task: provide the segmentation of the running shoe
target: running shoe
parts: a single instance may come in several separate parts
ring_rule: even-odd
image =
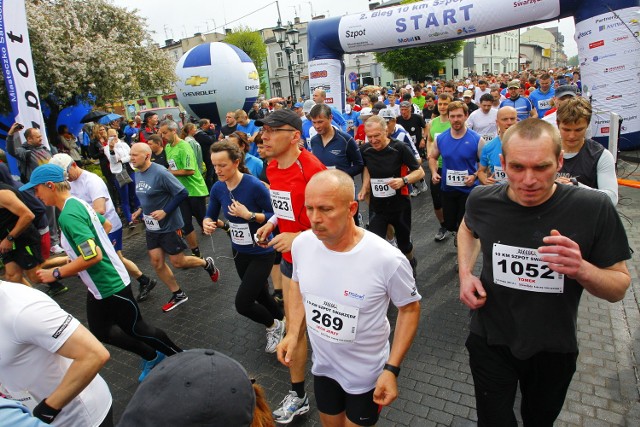
[[[424,179],[423,179],[416,183],[417,188],[419,189],[420,193],[428,191],[429,189],[428,185]]]
[[[166,312],[173,310],[175,308],[188,300],[188,295],[187,297],[186,293],[182,292],[182,294],[178,296],[174,294],[172,296],[168,303],[165,304],[162,308],[163,311]]]
[[[151,279],[145,284],[140,283],[139,288],[139,294],[137,298],[137,302],[141,302],[147,299],[152,289],[154,289],[157,284],[157,283],[156,279]]]
[[[219,269],[215,266],[214,259],[211,257],[207,257],[205,258],[206,264],[204,268],[208,273],[209,274],[211,279],[214,283],[218,281],[220,274]]]
[[[50,285],[48,290],[47,291],[47,295],[51,297],[52,298],[59,295],[66,293],[69,289],[65,286],[63,285],[59,286],[55,286],[55,287]]]
[[[285,322],[274,318],[274,327],[266,329],[266,335],[267,343],[265,349],[265,353],[275,353],[277,346],[282,339],[284,335],[285,329]]]
[[[163,353],[156,351],[156,358],[152,360],[148,361],[143,359],[142,362],[142,371],[138,379],[140,383],[143,381],[153,368],[157,365],[166,357]]]
[[[448,234],[448,230],[444,227],[440,227],[434,238],[434,239],[436,242],[443,241],[446,237]]]
[[[50,253],[54,255],[64,254],[64,249],[59,245],[55,244],[57,245],[52,245],[50,248]]]
[[[414,185],[410,193],[411,198],[412,197],[416,197],[420,194],[420,190],[415,186]]]
[[[294,391],[290,391],[288,395],[282,401],[279,408],[273,411],[274,420],[278,423],[283,424],[287,424],[291,422],[295,416],[309,412],[309,404],[307,395],[300,399]]]
[[[397,248],[398,246],[396,237],[395,236],[391,239],[386,239],[388,243],[389,243],[393,246]]]
[[[283,296],[281,292],[274,292],[272,295],[276,303],[282,306],[284,304],[284,300]]]

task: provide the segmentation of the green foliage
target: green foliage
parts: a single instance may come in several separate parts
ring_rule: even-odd
[[[578,55],[574,55],[568,59],[568,65],[570,66],[577,67],[579,64],[579,60]]]
[[[261,78],[260,89],[260,93],[266,93],[266,79],[264,66],[267,56],[267,49],[260,33],[248,27],[239,26],[230,34],[226,35],[224,42],[234,45],[244,51],[252,60]]]
[[[376,60],[381,63],[389,70],[396,74],[405,76],[415,81],[420,81],[424,80],[426,76],[431,75],[436,76],[438,71],[444,64],[444,60],[452,57],[462,50],[465,41],[456,41],[430,44],[426,46],[400,49],[396,49],[389,51],[375,54]],[[401,4],[413,3],[420,0],[403,0]]]

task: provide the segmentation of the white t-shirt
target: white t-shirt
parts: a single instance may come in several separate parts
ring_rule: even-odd
[[[475,90],[474,98],[474,102],[478,105],[480,105],[480,99],[482,95],[486,94],[490,94],[490,88],[488,87],[483,91],[478,87],[476,87]]]
[[[122,223],[115,209],[111,199],[106,185],[102,179],[97,175],[88,171],[83,171],[77,179],[70,183],[72,195],[84,201],[92,207],[94,201],[99,198],[105,198],[106,202],[105,206],[106,210],[104,216],[112,225],[111,233],[122,228]]]
[[[469,115],[467,122],[467,127],[480,134],[486,142],[492,140],[497,134],[497,126],[496,122],[498,110],[492,109],[486,115],[480,108]]]
[[[306,230],[295,239],[292,247],[293,267],[293,280],[299,283],[305,306],[307,330],[313,351],[312,374],[331,378],[338,382],[345,391],[352,394],[361,394],[373,389],[387,359],[390,351],[389,337],[390,325],[386,315],[390,299],[399,308],[420,299],[409,262],[403,254],[383,239],[368,231],[364,231],[364,237],[350,252],[335,252],[328,249],[310,230]]]
[[[55,390],[73,361],[54,353],[59,350],[80,325],[78,321],[62,309],[50,298],[42,292],[20,284],[0,281],[0,381],[14,398],[20,398],[24,404],[32,409]],[[105,418],[112,403],[111,395],[105,381],[98,374],[93,380],[81,393],[62,409],[52,425],[65,426],[98,426]]]

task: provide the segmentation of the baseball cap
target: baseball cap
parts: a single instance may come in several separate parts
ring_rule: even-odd
[[[461,93],[464,92],[465,88],[465,87],[461,85],[457,87],[457,92]]]
[[[469,84],[468,87],[468,89],[473,89],[476,87],[472,84]]]
[[[569,96],[573,97],[577,96],[577,86],[571,85],[560,85],[555,91],[555,97],[557,98],[561,98],[564,96]]]
[[[294,108],[301,108],[303,107],[303,103],[299,102],[297,102],[294,104]]]
[[[44,164],[37,167],[31,174],[29,182],[19,188],[20,191],[24,191],[34,187],[40,184],[44,184],[48,182],[56,183],[65,181],[64,170],[63,168],[55,164]]]
[[[66,174],[71,164],[75,163],[75,162],[68,154],[64,153],[59,153],[55,155],[49,160],[49,164],[52,164],[60,166]]]
[[[508,83],[508,88],[520,88],[520,82],[517,80],[513,80]]]
[[[400,108],[411,108],[411,102],[407,101],[402,101],[399,105]]]
[[[348,102],[355,102],[355,99],[351,97],[349,97],[345,100]]]
[[[150,118],[157,115],[158,114],[152,111],[148,111],[150,112],[146,112],[144,115],[143,121],[145,122]]]
[[[387,119],[395,119],[396,117],[395,111],[391,108],[386,108],[381,110],[380,111],[378,114],[380,117]]]
[[[362,109],[360,112],[360,117],[367,116],[371,116],[373,115],[372,110],[370,107],[364,107],[366,108],[362,108]]]
[[[465,92],[464,90],[463,97],[468,97],[472,98],[473,96],[473,92],[470,90],[466,90]]]
[[[256,400],[252,384],[244,368],[235,360],[217,351],[206,349],[196,349],[182,352],[167,358],[155,367],[139,386],[126,408],[119,425],[139,427],[169,425],[186,427],[197,426],[251,426]]]
[[[264,118],[255,121],[256,126],[262,126],[266,125],[272,127],[278,127],[286,125],[290,125],[297,130],[302,131],[302,123],[300,117],[296,113],[291,110],[285,109],[280,109],[272,112]]]
[[[316,105],[314,101],[312,100],[306,100],[303,105],[303,112],[306,114],[310,112],[313,107],[314,106]]]

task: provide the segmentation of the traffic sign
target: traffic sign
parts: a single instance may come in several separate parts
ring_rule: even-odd
[[[358,83],[356,81],[352,81],[350,85],[351,89],[352,90],[356,90],[358,87]]]
[[[348,76],[350,82],[356,82],[358,80],[358,76],[357,73],[353,72],[350,72]]]

